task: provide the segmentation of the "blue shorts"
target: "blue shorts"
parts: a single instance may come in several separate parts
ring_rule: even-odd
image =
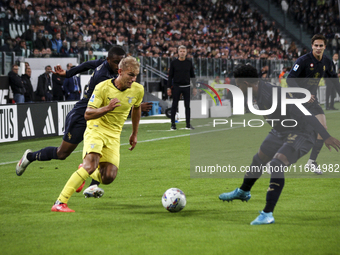
[[[86,121],[84,117],[84,114],[80,114],[79,112],[75,112],[73,108],[67,115],[65,122],[65,129],[63,139],[66,142],[73,144],[78,144],[83,140],[83,136],[86,129]]]
[[[273,158],[276,153],[281,153],[286,156],[290,164],[297,162],[297,160],[309,152],[312,147],[313,147],[316,140],[317,135],[313,130],[309,133],[298,130],[289,130],[282,132],[272,129],[267,136],[261,145],[260,149],[263,153],[271,158]]]

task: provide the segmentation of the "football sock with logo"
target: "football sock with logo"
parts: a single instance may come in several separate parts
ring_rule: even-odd
[[[274,208],[279,198],[285,183],[283,167],[285,166],[283,162],[278,159],[273,159],[270,164],[272,169],[270,183],[269,187],[267,191],[266,200],[266,205],[264,209],[262,210],[266,213],[275,211],[274,210]]]
[[[89,186],[95,185],[99,185],[100,183],[100,182],[94,179],[93,178]],[[94,173],[91,175],[91,179],[92,177],[92,176]],[[98,170],[98,172],[99,172],[99,171]]]
[[[323,146],[324,141],[321,139],[317,139],[312,149],[312,151],[310,155],[310,159],[315,161]]]
[[[265,166],[265,164],[259,157],[257,153],[253,158],[253,160],[250,166],[250,168],[249,172],[246,173],[244,177],[243,183],[240,188],[241,190],[246,191],[250,191],[253,185],[254,185],[258,178],[260,178],[262,174],[262,166]]]
[[[72,195],[76,190],[89,176],[88,172],[82,167],[77,170],[77,171],[73,173],[67,182],[59,196],[58,199],[61,203],[67,203],[70,198]]]
[[[98,185],[103,182],[102,181],[101,175],[98,167],[90,176],[92,178],[92,182],[91,182],[90,186],[94,185]]]
[[[31,162],[36,160],[41,161],[48,161],[52,159],[58,159],[57,152],[58,147],[46,147],[38,151],[28,153],[27,155],[27,159]]]

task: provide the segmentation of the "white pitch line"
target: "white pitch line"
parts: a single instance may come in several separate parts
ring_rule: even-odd
[[[222,129],[215,130],[215,129],[209,131],[205,131],[189,134],[191,133],[181,135],[166,137],[164,137],[152,139],[142,141],[138,141],[138,143],[152,142],[155,141],[165,140],[175,138],[183,137],[192,135],[196,135],[208,133],[215,132],[224,131],[237,128],[241,128],[243,126],[238,126],[240,127],[234,127]],[[17,161],[13,161],[9,162],[4,162],[0,163],[0,165],[5,165],[19,162]],[[339,113],[339,109],[338,111],[327,112],[327,114],[326,115],[335,113]],[[82,152],[82,150],[77,150],[79,151],[74,151],[71,153],[75,153]],[[128,145],[130,144],[128,143],[123,143],[125,144],[121,144],[121,146]],[[207,124],[206,124],[202,126],[209,125]],[[172,131],[175,132],[177,131]]]
[[[143,141],[138,141],[138,143],[142,143],[158,141],[165,140],[169,139],[176,138],[184,137],[192,135],[198,135],[207,133],[223,131],[231,129],[240,128],[241,126],[239,127],[234,127],[222,129],[205,131],[190,134],[190,133],[180,135],[164,137],[157,138],[145,140]],[[12,161],[8,162],[4,162],[0,163],[0,165],[6,165],[14,163],[16,163],[19,161]],[[122,143],[121,146],[130,145],[129,143]],[[74,153],[82,152],[82,150],[78,150],[76,151],[71,152]],[[177,131],[172,131],[175,132]]]

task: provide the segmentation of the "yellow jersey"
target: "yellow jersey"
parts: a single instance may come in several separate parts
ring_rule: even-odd
[[[115,137],[119,138],[123,126],[132,107],[132,106],[139,107],[143,99],[144,93],[144,88],[141,84],[134,82],[132,83],[131,88],[121,91],[115,87],[114,83],[114,79],[108,79],[98,84],[95,88],[88,103],[88,107],[97,109],[106,106],[113,98],[117,98],[120,102],[120,106],[109,112],[99,118],[87,121],[87,129],[95,129],[104,134]]]

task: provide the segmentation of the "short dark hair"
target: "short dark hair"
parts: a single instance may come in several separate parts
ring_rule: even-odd
[[[246,65],[240,65],[236,67],[234,71],[234,75],[235,79],[237,78],[241,78],[242,80],[247,81],[250,83],[254,83],[254,82],[258,81],[258,73],[256,68],[248,64]]]
[[[325,45],[327,44],[327,40],[324,35],[320,34],[316,34],[312,37],[311,42],[312,46],[315,40],[323,40]]]
[[[120,46],[118,45],[116,45],[112,47],[111,48],[108,53],[108,58],[112,58],[114,56],[112,55],[122,56],[124,55],[125,57],[126,53],[125,50]]]

